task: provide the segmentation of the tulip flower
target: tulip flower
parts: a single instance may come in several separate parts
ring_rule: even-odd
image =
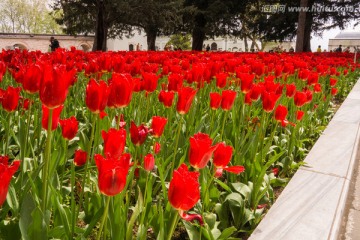
[[[292,84],[287,84],[286,87],[286,96],[289,98],[293,97],[296,91],[296,86],[293,82]]]
[[[159,77],[159,76],[155,75],[157,74],[144,72],[142,73],[143,79],[143,86],[145,91],[148,92],[152,92],[156,90]]]
[[[277,121],[281,122],[285,121],[286,117],[288,113],[288,111],[286,107],[282,105],[278,105],[275,111],[275,116],[274,116]]]
[[[77,166],[83,166],[86,162],[87,156],[87,152],[80,149],[76,150],[75,149],[74,164]]]
[[[153,155],[149,153],[150,154],[147,154],[144,158],[144,169],[147,171],[152,171],[154,169],[155,163],[155,159]]]
[[[131,76],[129,74],[125,74],[113,73],[112,76],[111,81],[109,85],[109,94],[108,99],[107,106],[111,108],[122,108],[127,106],[130,102],[132,97],[133,85]]]
[[[98,83],[93,79],[91,79],[88,84],[86,88],[86,101],[85,101],[87,106],[92,112],[97,113],[103,112],[107,104],[108,99],[109,91],[107,84],[103,81],[101,81]]]
[[[296,119],[299,121],[303,118],[304,114],[304,112],[300,110],[296,111]]]
[[[269,92],[265,91],[262,94],[262,103],[264,111],[269,112],[273,111],[274,108],[276,103],[280,96],[280,95],[277,94],[273,92]]]
[[[189,210],[194,207],[200,198],[200,194],[199,185],[198,179],[200,174],[197,172],[192,172],[188,171],[188,167],[183,163],[178,169],[173,171],[173,176],[170,182],[168,194],[168,198],[170,203],[175,209],[185,211]]]
[[[317,83],[315,84],[314,85],[314,92],[316,93],[320,93],[322,89],[321,88],[321,84]]]
[[[197,169],[201,169],[205,167],[209,161],[211,157],[217,146],[212,146],[212,140],[209,136],[209,135],[202,133],[198,133],[190,137],[190,144],[189,157],[190,165],[195,168]]]
[[[249,96],[252,101],[257,101],[261,95],[264,89],[263,85],[257,84],[255,85],[253,85],[251,89],[247,94],[251,94]]]
[[[156,142],[153,147],[153,150],[154,154],[158,154],[160,152],[161,148],[161,144],[158,142]]]
[[[174,92],[167,92],[162,90],[162,92],[161,90],[158,96],[159,102],[163,103],[165,107],[169,107],[168,108],[172,106],[174,97]]]
[[[235,91],[231,90],[224,90],[222,93],[221,108],[226,111],[232,110],[231,109],[234,103],[236,96],[237,93]]]
[[[240,85],[242,93],[246,93],[250,91],[252,87],[254,78],[255,78],[255,74],[241,73],[237,72],[237,77],[240,78],[241,86]]]
[[[159,138],[162,134],[164,130],[165,126],[167,122],[167,118],[157,116],[153,116],[152,118],[152,122],[151,131],[152,135],[156,138]]]
[[[67,71],[65,65],[57,65],[53,66],[50,62],[43,65],[43,75],[40,84],[39,93],[41,102],[49,109],[53,109],[58,107],[64,103],[68,92],[69,87],[73,78],[75,74],[75,68],[71,71]]]
[[[12,112],[16,110],[17,109],[20,96],[19,94],[20,92],[20,88],[16,88],[9,86],[5,92],[4,90],[2,96],[2,100],[1,102],[4,109],[8,112]]]
[[[330,86],[334,87],[337,83],[337,79],[331,78],[330,79]]]
[[[331,95],[335,96],[337,94],[338,90],[337,88],[331,88]]]
[[[139,146],[145,142],[147,135],[149,131],[146,126],[143,125],[143,124],[138,127],[136,125],[133,121],[131,121],[130,130],[130,134],[132,143],[136,145],[137,146]]]
[[[219,93],[213,92],[212,92],[208,95],[210,95],[210,105],[211,109],[215,110],[219,108],[221,104],[222,97]]]
[[[168,91],[173,91],[177,92],[178,90],[182,88],[183,84],[183,76],[184,75],[180,74],[173,73],[168,76]]]
[[[219,88],[224,88],[226,85],[227,81],[228,73],[222,72],[217,74],[216,75],[216,86]]]
[[[42,74],[42,71],[39,65],[35,64],[30,64],[28,67],[24,68],[24,70],[22,74],[22,81],[21,81],[23,89],[27,92],[31,94],[35,93],[39,91]]]
[[[0,156],[0,180],[1,178],[0,185],[0,207],[5,202],[8,189],[12,177],[20,166],[20,161],[18,160],[14,160],[10,166],[8,162],[9,158],[8,156]]]
[[[122,129],[117,130],[113,128],[110,128],[108,132],[104,131],[102,131],[102,137],[104,141],[104,155],[107,157],[115,158],[119,158],[123,153],[125,147],[126,141],[126,130],[121,128]]]
[[[245,169],[243,166],[226,166],[229,164],[232,157],[233,149],[231,146],[228,146],[223,143],[221,143],[217,144],[217,147],[214,152],[213,163],[216,169],[215,177],[220,177],[222,174],[223,170],[233,173],[238,174],[242,173]]]
[[[179,89],[178,95],[177,110],[179,114],[186,114],[189,110],[193,101],[194,98],[197,92],[198,91],[190,87],[183,87],[180,91]]]
[[[69,140],[73,139],[76,135],[78,131],[78,126],[79,124],[75,116],[73,116],[67,119],[59,120],[62,132],[62,136],[67,140]]]
[[[297,91],[294,96],[294,102],[297,107],[300,107],[304,105],[307,101],[307,97],[305,93],[303,92]]]
[[[104,158],[101,154],[95,154],[95,162],[98,169],[99,176],[98,177],[98,186],[101,193],[108,196],[113,196],[121,192],[124,188],[126,184],[126,180],[130,164],[130,154],[124,154],[119,158],[115,158],[108,156],[108,158]]]
[[[53,108],[52,119],[52,124],[51,129],[52,131],[56,129],[59,123],[60,115],[63,108],[63,105],[61,105],[54,109]],[[42,125],[43,129],[47,130],[48,128],[48,127],[49,109],[44,105],[42,105],[42,113],[43,111],[42,118]]]

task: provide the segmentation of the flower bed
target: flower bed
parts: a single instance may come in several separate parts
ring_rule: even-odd
[[[3,51],[0,56],[1,96],[1,127],[2,131],[0,173],[4,185],[0,193],[1,215],[0,233],[4,239],[30,238],[48,238],[71,239],[75,237],[91,238],[132,239],[134,235],[141,239],[171,239],[175,231],[183,239],[184,227],[189,239],[225,239],[240,237],[252,232],[274,200],[274,189],[285,186],[331,118],[335,104],[344,99],[359,75],[358,64],[353,64],[353,54],[266,54],[171,52],[129,52],[85,53],[73,49],[46,54],[37,52]]]

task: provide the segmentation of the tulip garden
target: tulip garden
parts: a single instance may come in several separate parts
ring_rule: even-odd
[[[1,51],[0,56],[0,152],[0,239],[201,239],[208,240],[239,239],[249,236],[274,202],[279,191],[286,186],[289,179],[304,162],[305,157],[332,117],[337,107],[345,98],[360,75],[360,63],[354,63],[354,54],[340,53],[288,53],[172,52],[98,52],[85,53],[74,49],[67,51],[60,49],[52,53],[18,51]]]

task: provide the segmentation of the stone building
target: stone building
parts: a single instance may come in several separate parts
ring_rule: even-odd
[[[355,48],[360,49],[360,31],[353,32],[349,32],[343,31],[345,32],[341,32],[331,39],[329,39],[328,49],[330,52],[330,50],[334,51],[340,45],[342,45],[342,50],[346,49],[346,47],[350,47],[350,51],[353,52],[354,52]]]
[[[14,48],[22,49],[26,49],[30,51],[34,51],[39,50],[43,52],[49,52],[50,37],[53,36],[59,41],[61,48],[69,49],[73,46],[77,48],[85,51],[89,51],[92,49],[94,38],[93,36],[75,36],[61,35],[39,34],[31,34],[9,33],[0,33],[0,49],[16,49]]]

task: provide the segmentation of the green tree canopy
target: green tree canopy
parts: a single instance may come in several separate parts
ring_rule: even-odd
[[[47,7],[47,0],[4,0],[0,2],[0,31],[7,33],[22,33],[45,34],[57,34],[62,33],[61,27],[56,23],[53,17],[50,13],[51,11]]]

